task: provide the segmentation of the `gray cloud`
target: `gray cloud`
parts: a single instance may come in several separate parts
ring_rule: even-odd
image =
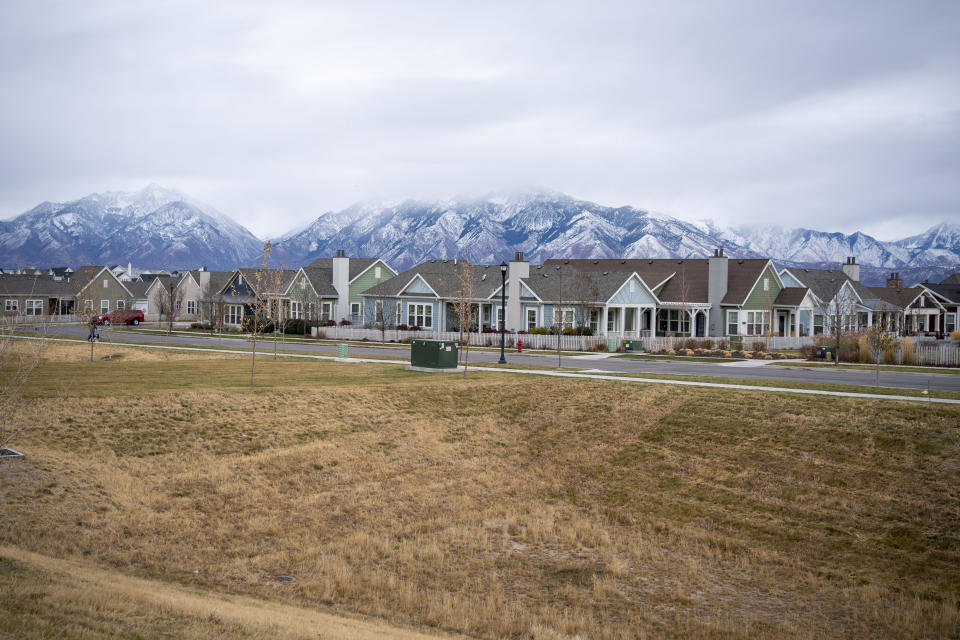
[[[319,7],[312,3],[156,3],[6,3],[0,10],[0,214],[9,218],[44,199],[68,200],[96,190],[136,188],[153,181],[176,187],[221,209],[262,236],[275,235],[361,198],[477,194],[503,187],[536,183],[610,205],[631,204],[690,218],[710,217],[722,223],[763,222],[897,236],[904,223],[923,227],[958,215],[960,198],[960,5],[954,2],[742,3],[583,3],[421,4],[365,3],[360,7]]]

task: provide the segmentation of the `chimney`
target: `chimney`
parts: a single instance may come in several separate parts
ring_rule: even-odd
[[[709,317],[709,336],[724,336],[724,324],[723,313],[720,305],[727,292],[728,284],[728,258],[724,256],[723,249],[719,248],[714,251],[714,255],[708,259],[708,300],[710,304]]]
[[[860,281],[860,265],[856,263],[855,257],[848,257],[845,264],[842,267],[843,272],[852,280],[858,282]]]
[[[346,255],[344,249],[338,249],[335,256],[332,260],[332,270],[333,284],[338,295],[338,299],[334,316],[337,320],[349,319],[349,259]]]
[[[507,330],[524,330],[523,313],[521,299],[521,279],[529,278],[530,266],[524,259],[522,252],[516,252],[514,259],[509,263],[507,276],[508,280],[507,303],[505,326]]]
[[[898,272],[891,273],[886,282],[886,288],[903,289],[903,282]]]

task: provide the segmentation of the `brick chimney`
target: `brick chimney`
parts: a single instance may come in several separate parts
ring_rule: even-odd
[[[859,282],[860,278],[860,265],[856,263],[855,257],[848,257],[845,264],[842,267],[843,272],[853,281]]]
[[[886,288],[903,289],[903,280],[898,272],[891,273],[886,282]]]

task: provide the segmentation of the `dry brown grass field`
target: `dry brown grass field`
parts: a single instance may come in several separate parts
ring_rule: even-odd
[[[52,349],[27,388],[23,409],[3,419],[33,424],[16,444],[28,458],[0,465],[0,545],[194,593],[249,598],[271,605],[376,618],[406,628],[490,638],[948,638],[960,635],[960,407],[830,398],[478,373],[467,379],[410,372],[394,366],[258,359],[257,388],[249,389],[249,359],[198,353],[180,356],[124,350],[122,359],[88,361],[90,349],[83,345]],[[198,608],[157,603],[73,574],[60,574],[0,551],[0,633],[12,637],[271,637],[237,618],[221,619]]]

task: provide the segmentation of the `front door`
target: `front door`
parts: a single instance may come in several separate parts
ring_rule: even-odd
[[[705,323],[706,321],[706,314],[701,312],[696,315],[695,329],[697,337],[702,337],[706,335]]]
[[[778,314],[778,335],[782,337],[786,335],[786,323],[787,319],[784,314]]]

